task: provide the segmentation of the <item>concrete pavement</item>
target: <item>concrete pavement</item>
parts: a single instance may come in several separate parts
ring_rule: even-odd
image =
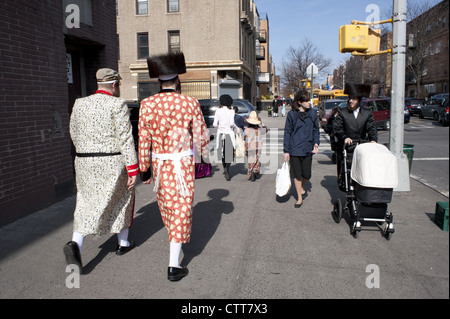
[[[67,272],[62,247],[71,237],[75,195],[0,229],[0,298],[115,298],[248,299],[369,298],[449,298],[449,233],[441,230],[434,222],[435,203],[449,199],[411,178],[411,192],[395,193],[388,209],[393,212],[396,231],[390,241],[385,240],[376,226],[365,226],[357,239],[349,235],[350,221],[346,218],[338,225],[332,220],[331,212],[334,199],[346,197],[337,189],[335,165],[331,163],[327,136],[322,132],[320,154],[314,157],[312,178],[308,186],[309,194],[300,210],[294,207],[295,199],[293,187],[290,195],[282,199],[275,197],[275,174],[264,174],[254,183],[246,180],[244,163],[234,164],[231,168],[232,180],[227,182],[216,165],[213,177],[196,180],[192,242],[183,246],[183,264],[189,267],[190,275],[176,283],[167,281],[167,266],[169,258],[169,246],[167,233],[162,223],[152,187],[139,184],[136,189],[136,215],[129,237],[137,242],[137,247],[126,255],[117,256],[114,252],[117,242],[116,236],[87,237],[83,249],[84,274],[80,277],[80,288],[68,288],[70,272]],[[260,114],[269,128],[284,128],[284,118],[267,118],[265,111]],[[366,283],[378,283],[380,288],[368,288]],[[276,155],[281,166],[281,152]]]

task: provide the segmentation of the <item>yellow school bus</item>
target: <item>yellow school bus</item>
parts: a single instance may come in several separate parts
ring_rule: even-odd
[[[344,94],[344,90],[340,89],[336,89],[338,90],[320,90],[320,92],[318,94],[318,101],[320,102],[325,100],[334,99],[338,99],[347,100],[348,96],[349,95]]]

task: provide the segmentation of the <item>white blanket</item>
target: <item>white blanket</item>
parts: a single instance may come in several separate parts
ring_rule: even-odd
[[[359,184],[365,187],[382,188],[395,188],[398,184],[398,177],[397,158],[384,145],[373,143],[365,143],[357,146],[354,152],[351,173],[351,178]]]

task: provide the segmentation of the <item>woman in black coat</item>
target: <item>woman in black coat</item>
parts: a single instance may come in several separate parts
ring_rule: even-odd
[[[294,177],[294,182],[298,196],[298,200],[294,207],[298,208],[302,205],[303,200],[306,196],[306,192],[304,186],[311,177],[312,167],[312,155],[317,154],[320,142],[319,129],[319,124],[317,114],[315,110],[311,108],[311,103],[308,91],[304,90],[300,90],[295,97],[292,105],[292,109],[288,114],[286,120],[284,138],[284,153],[283,157],[285,162],[289,161],[291,166],[291,173]]]

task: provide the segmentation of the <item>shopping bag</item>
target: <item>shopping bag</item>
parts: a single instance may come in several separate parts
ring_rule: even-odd
[[[276,183],[276,194],[281,197],[285,196],[288,192],[290,190],[291,184],[289,165],[287,162],[284,162],[281,168],[277,170]]]
[[[209,163],[195,163],[195,179],[211,176],[212,172],[212,165]]]
[[[239,133],[236,133],[235,144],[235,157],[237,158],[241,158],[245,157],[245,145],[241,132],[237,132]]]

